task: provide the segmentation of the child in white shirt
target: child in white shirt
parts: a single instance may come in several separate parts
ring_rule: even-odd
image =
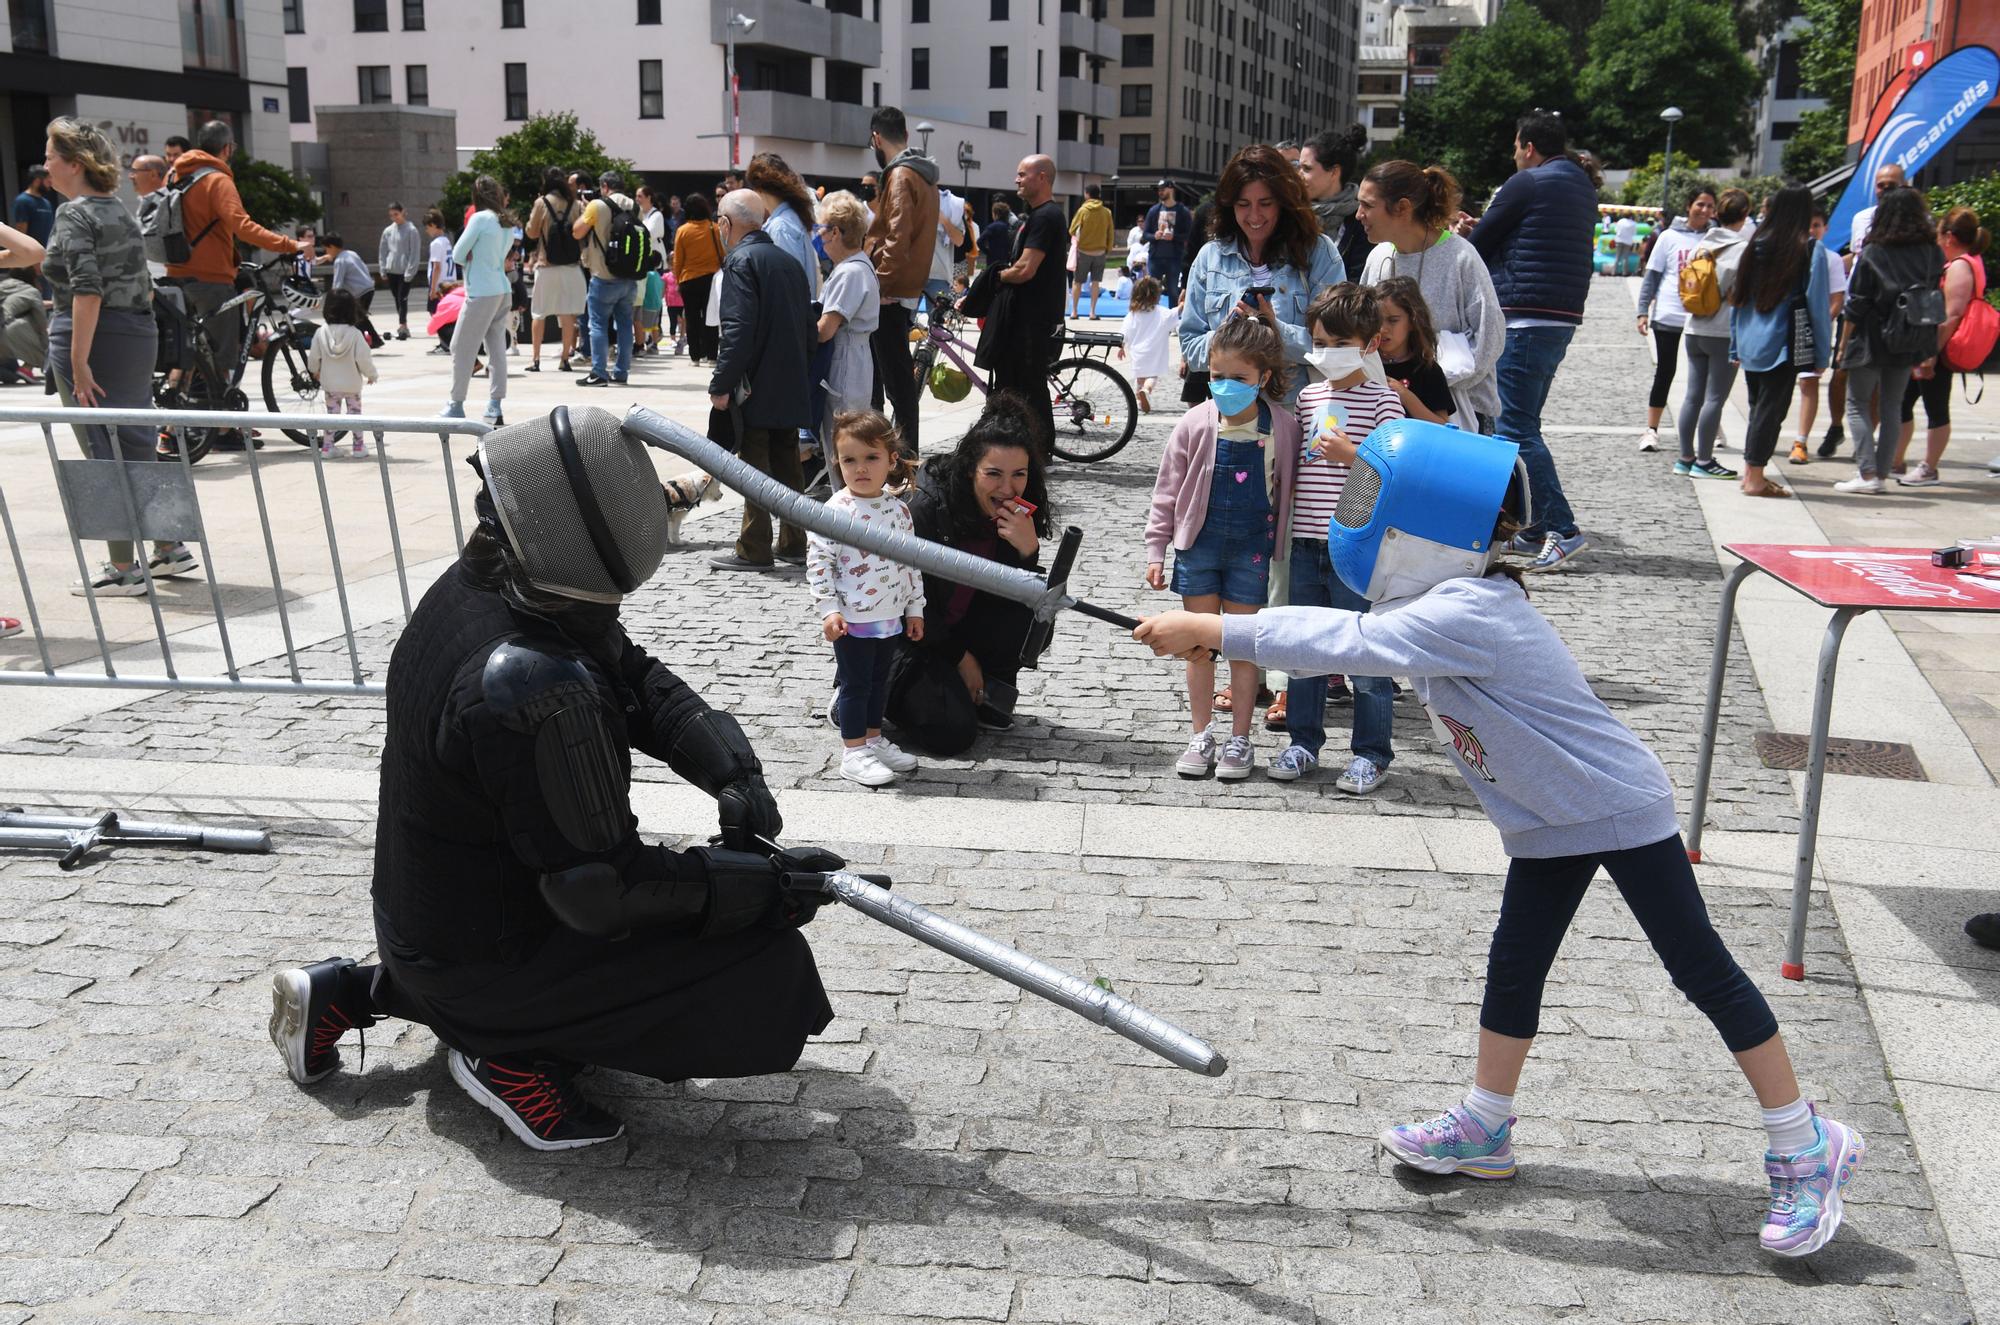
[[[358,301],[350,291],[337,289],[327,295],[323,309],[324,324],[313,337],[306,354],[306,368],[319,381],[325,413],[360,415],[362,385],[375,383],[377,374],[367,340],[357,324],[359,317]],[[335,433],[323,429],[320,442],[321,455],[330,457],[335,454]],[[352,451],[355,456],[365,456],[368,450],[360,430],[353,433]]]
[[[1147,276],[1139,279],[1132,287],[1129,308],[1122,326],[1123,347],[1118,351],[1120,360],[1130,357],[1141,411],[1150,412],[1150,389],[1171,370],[1171,346],[1175,338],[1178,316],[1174,309],[1161,304],[1162,287],[1157,279]]]
[[[914,569],[816,534],[808,535],[806,572],[825,639],[835,648],[837,690],[828,718],[840,727],[844,746],[840,776],[866,786],[881,786],[918,767],[918,760],[881,736],[896,637],[906,633],[913,642],[923,640],[925,603],[921,578]],[[906,484],[912,472],[896,431],[887,418],[874,410],[853,410],[836,415],[833,427],[835,456],[844,486],[828,500],[829,509],[907,533],[915,532],[907,505],[887,488]]]

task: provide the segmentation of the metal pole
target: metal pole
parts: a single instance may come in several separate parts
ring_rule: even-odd
[[[1669,119],[1666,144],[1666,153],[1663,163],[1663,198],[1662,211],[1670,223],[1673,214],[1670,201],[1670,185],[1672,165],[1672,135],[1675,121]]]
[[[1797,848],[1790,919],[1785,959],[1780,969],[1783,979],[1804,980],[1803,950],[1830,722],[1830,714],[1838,657],[1844,633],[1850,621],[1864,609],[1844,607],[1833,614],[1822,642],[1816,682],[1800,830]]]
[[[734,50],[735,12],[731,11],[725,18],[725,90],[731,100],[732,111],[734,105],[736,80]],[[727,145],[726,175],[734,170],[738,153],[738,145],[735,133],[736,125],[735,116],[727,115],[724,128]]]
[[[1729,573],[1723,588],[1711,661],[1690,816],[1685,842],[1690,863],[1701,863],[1701,844],[1719,713],[1721,690],[1725,675],[1736,597],[1742,583],[1756,568],[1750,561],[1742,561]]]

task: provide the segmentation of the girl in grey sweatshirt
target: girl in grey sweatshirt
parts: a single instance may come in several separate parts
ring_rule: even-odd
[[[1757,1094],[1770,1140],[1765,1162],[1773,1198],[1760,1240],[1772,1253],[1803,1257],[1826,1243],[1840,1223],[1842,1189],[1865,1150],[1859,1131],[1819,1115],[1803,1100],[1772,1010],[1712,928],[1679,833],[1671,784],[1658,758],[1595,696],[1570,652],[1509,571],[1450,579],[1414,597],[1378,602],[1370,613],[1293,606],[1228,617],[1170,611],[1141,623],[1134,636],[1164,655],[1218,654],[1302,675],[1329,673],[1410,677],[1438,737],[1499,831],[1511,861],[1489,959],[1474,1086],[1460,1105],[1427,1122],[1390,1127],[1379,1139],[1397,1162],[1427,1172],[1503,1180],[1516,1172],[1511,1140],[1513,1094],[1537,1028],[1544,980],[1589,884],[1600,866],[1608,872],[1680,990],[1711,1019]]]

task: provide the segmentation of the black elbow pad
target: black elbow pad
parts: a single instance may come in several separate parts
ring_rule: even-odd
[[[676,732],[668,763],[711,794],[742,778],[761,774],[761,765],[742,727],[733,715],[708,709],[684,723]]]
[[[640,853],[625,870],[607,861],[589,862],[541,875],[538,886],[545,903],[564,925],[593,939],[612,940],[627,938],[635,928],[654,928],[699,921],[708,910],[711,886],[707,878],[654,877],[630,878],[627,871],[641,869],[647,856],[654,854],[673,860],[673,856],[656,848]]]

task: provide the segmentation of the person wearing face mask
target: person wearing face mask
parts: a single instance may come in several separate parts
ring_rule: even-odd
[[[885,397],[893,407],[898,433],[908,455],[918,453],[920,391],[910,356],[909,332],[935,258],[940,200],[937,163],[909,146],[906,120],[900,108],[888,106],[877,108],[871,117],[871,147],[881,170],[881,184],[864,247],[875,265],[881,294],[880,325],[871,340],[877,363],[878,407]]]
[[[1379,352],[1383,316],[1378,298],[1369,288],[1347,282],[1322,293],[1310,311],[1314,348],[1307,356],[1309,383],[1298,396],[1297,415],[1303,440],[1291,524],[1287,604],[1297,607],[1327,607],[1366,612],[1367,601],[1347,588],[1333,572],[1328,553],[1328,534],[1359,440],[1381,424],[1407,417],[1400,395],[1387,383]],[[1382,783],[1392,761],[1393,687],[1388,676],[1354,676],[1347,679],[1354,698],[1350,759],[1335,784],[1343,793],[1369,795]],[[1271,763],[1268,774],[1277,781],[1297,780],[1316,769],[1325,739],[1325,710],[1329,679],[1325,674],[1292,675],[1280,702],[1290,743]]]

